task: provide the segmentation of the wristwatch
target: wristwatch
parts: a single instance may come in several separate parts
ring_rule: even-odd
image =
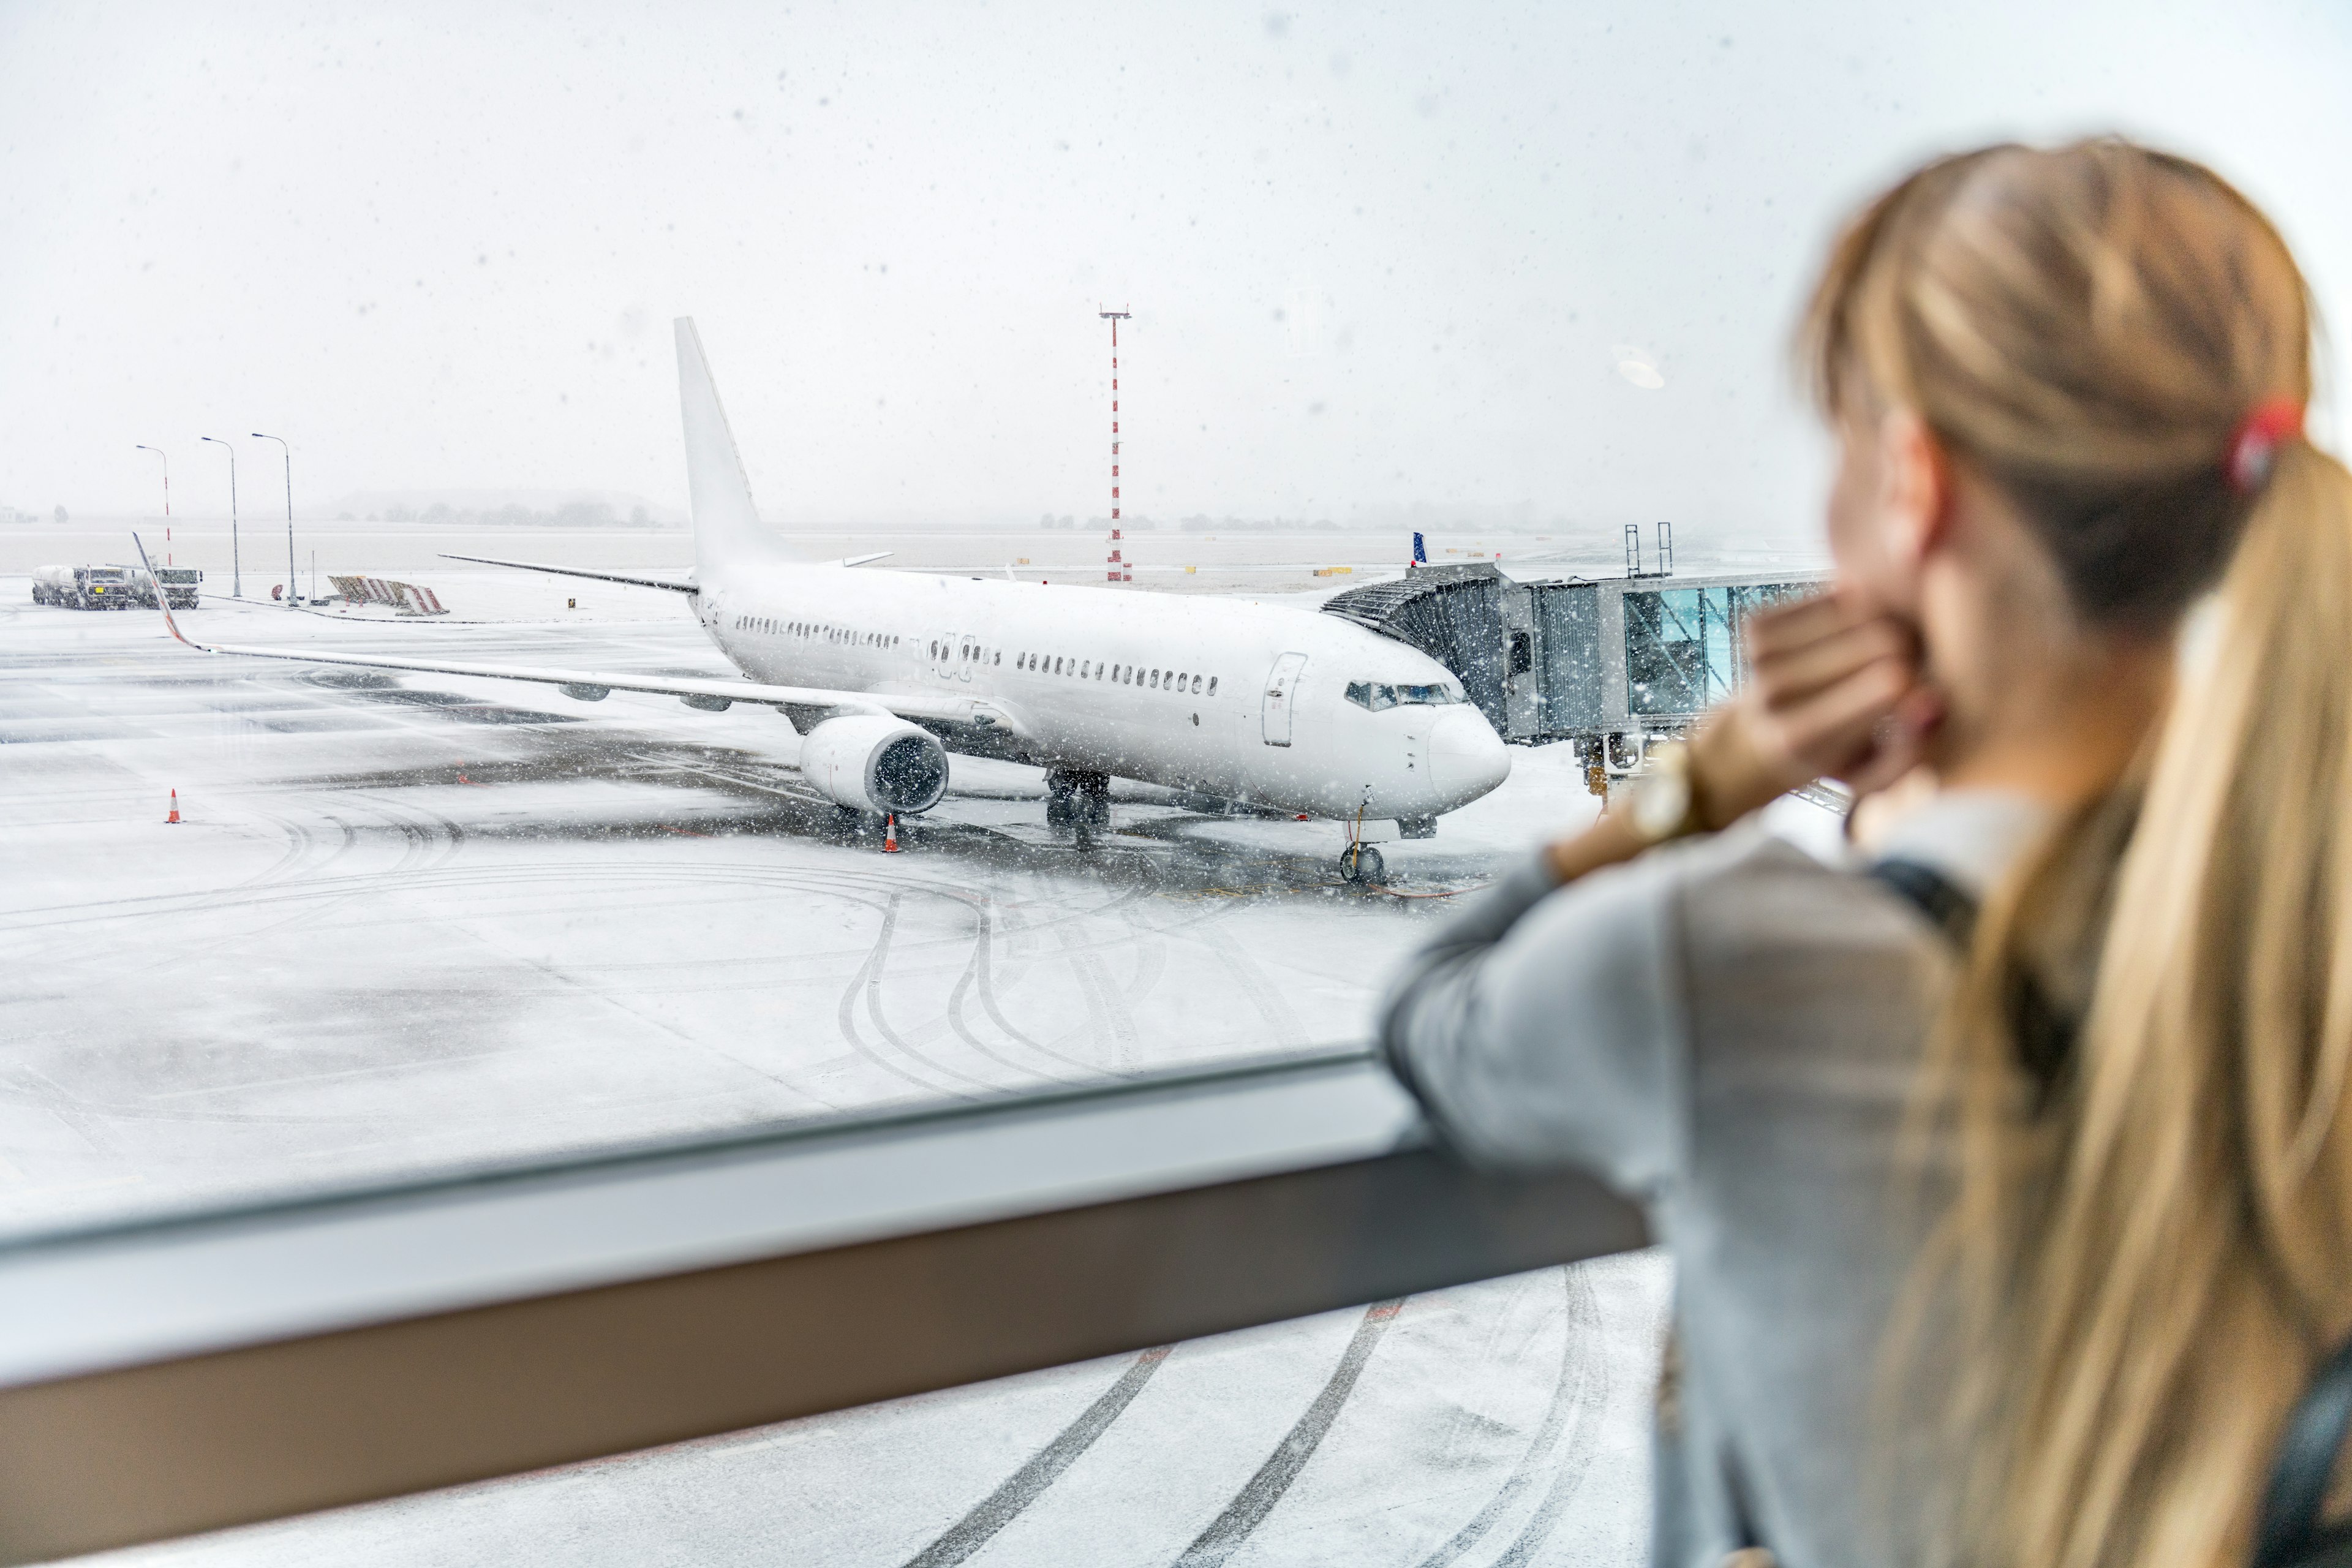
[[[1630,810],[1630,823],[1645,846],[1701,832],[1707,827],[1687,745],[1676,741],[1650,752],[1643,773],[1634,787]]]

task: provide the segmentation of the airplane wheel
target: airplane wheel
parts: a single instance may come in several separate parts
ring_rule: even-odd
[[[1351,882],[1380,883],[1385,875],[1383,858],[1376,847],[1363,844],[1351,844],[1340,856],[1340,865],[1343,877]]]

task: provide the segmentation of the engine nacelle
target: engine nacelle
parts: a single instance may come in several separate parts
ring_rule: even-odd
[[[801,766],[805,781],[840,805],[873,813],[909,815],[928,810],[943,796],[949,776],[948,754],[937,737],[913,724],[887,715],[853,715],[827,720],[816,724],[803,738]]]

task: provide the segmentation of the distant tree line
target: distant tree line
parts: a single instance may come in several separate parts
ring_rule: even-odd
[[[346,510],[339,516],[341,521],[372,521],[501,527],[554,527],[589,529],[617,526],[625,521],[629,526],[650,527],[655,520],[644,506],[633,507],[625,521],[612,504],[600,501],[572,501],[551,510],[537,510],[511,503],[494,509],[467,509],[438,502],[421,508],[394,506],[378,510],[363,520]]]

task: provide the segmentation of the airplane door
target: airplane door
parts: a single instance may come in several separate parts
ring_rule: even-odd
[[[1292,743],[1293,714],[1300,676],[1307,661],[1307,655],[1294,652],[1280,655],[1267,677],[1263,709],[1263,733],[1265,744],[1287,747]]]

